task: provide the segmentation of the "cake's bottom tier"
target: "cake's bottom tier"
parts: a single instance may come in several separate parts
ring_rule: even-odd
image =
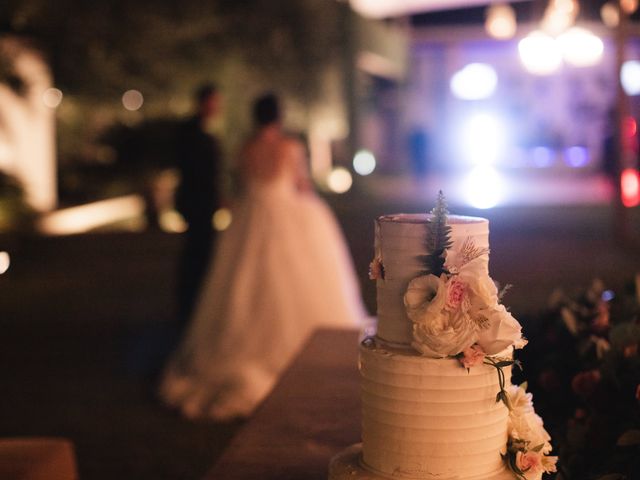
[[[363,466],[362,457],[362,444],[359,443],[351,446],[333,457],[329,466],[329,480],[381,480],[409,478],[415,479],[415,477],[404,477],[400,475],[389,476],[371,471]],[[485,475],[474,477],[465,477],[465,480],[514,480],[515,476],[506,467],[488,477]],[[421,476],[419,480],[459,480],[459,477],[445,477],[441,475],[435,476]]]

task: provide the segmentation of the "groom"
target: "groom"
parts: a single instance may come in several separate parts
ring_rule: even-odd
[[[177,156],[180,179],[175,198],[176,208],[188,224],[185,236],[178,274],[178,319],[182,328],[190,318],[210,260],[212,244],[215,239],[212,227],[212,216],[220,206],[220,173],[222,165],[221,152],[218,140],[207,132],[207,127],[221,112],[221,96],[215,85],[204,85],[198,89],[195,95],[196,113],[179,127],[177,138]]]

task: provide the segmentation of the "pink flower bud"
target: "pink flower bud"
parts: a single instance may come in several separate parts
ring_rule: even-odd
[[[448,286],[447,297],[445,305],[445,308],[449,310],[455,310],[459,309],[462,304],[465,300],[467,296],[467,289],[466,284],[460,281],[454,279],[449,282]]]
[[[462,351],[462,355],[459,359],[463,366],[468,369],[473,366],[480,365],[483,363],[485,357],[485,353],[479,345],[475,344],[471,346],[466,348]]]

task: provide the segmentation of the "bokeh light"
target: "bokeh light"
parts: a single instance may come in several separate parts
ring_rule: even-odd
[[[553,164],[554,160],[554,156],[553,152],[550,148],[542,146],[538,146],[533,149],[532,154],[532,158],[534,166],[540,168],[545,168],[549,167]]]
[[[623,132],[624,136],[632,138],[636,137],[637,131],[637,123],[635,119],[631,116],[626,116],[623,121]]]
[[[45,106],[49,108],[54,109],[58,107],[61,103],[63,98],[63,93],[60,89],[54,88],[48,88],[43,92],[42,96],[42,100]]]
[[[622,200],[624,207],[634,207],[640,205],[640,175],[637,169],[632,168],[628,168],[622,171],[620,182]]]
[[[351,188],[353,181],[352,175],[346,168],[342,167],[337,167],[332,170],[327,179],[327,184],[330,190],[334,192],[339,194],[347,192]]]
[[[621,83],[626,94],[632,96],[640,94],[640,61],[636,60],[631,60],[623,63],[621,70]]]
[[[486,166],[480,166],[472,170],[467,176],[464,181],[466,201],[470,205],[475,208],[486,209],[494,207],[500,203],[504,195],[504,183],[503,179],[496,169]]]
[[[491,65],[480,63],[471,63],[455,73],[452,77],[450,83],[450,88],[453,94],[458,98],[466,100],[476,100],[488,98],[495,92],[498,82],[498,77],[496,71]]]
[[[534,31],[518,43],[518,48],[521,61],[525,68],[531,73],[538,75],[548,75],[553,73],[559,69],[562,63],[562,54],[556,43],[554,38],[540,31]]]
[[[620,19],[620,13],[618,7],[615,3],[611,2],[607,2],[601,7],[600,11],[600,15],[603,22],[607,27],[611,28],[615,28],[618,26]]]
[[[517,29],[516,16],[513,7],[507,4],[494,4],[488,7],[485,28],[489,35],[497,39],[511,39],[515,34]]]
[[[552,35],[557,35],[569,28],[574,23],[579,11],[579,4],[577,0],[550,0],[541,23],[542,30]]]
[[[586,166],[589,162],[589,152],[587,148],[583,146],[571,146],[565,150],[565,161],[567,165],[573,168],[581,168]]]
[[[0,274],[3,274],[7,272],[10,266],[10,256],[8,252],[4,251],[0,251]]]
[[[630,15],[634,13],[638,8],[638,0],[620,0],[620,5],[623,11],[628,14]]]
[[[216,211],[213,216],[213,226],[215,230],[219,231],[223,231],[229,228],[232,222],[233,218],[231,210],[223,207],[217,210]]]
[[[376,166],[376,161],[375,157],[372,152],[364,149],[357,151],[353,160],[353,166],[355,171],[360,175],[365,176],[371,174],[375,170]]]
[[[122,103],[125,109],[131,111],[135,111],[139,110],[142,106],[144,102],[144,98],[141,92],[137,90],[132,89],[125,92],[122,97]]]
[[[475,113],[469,117],[463,126],[462,140],[460,144],[464,149],[464,155],[470,163],[477,165],[486,165],[495,164],[502,154],[505,147],[506,137],[506,132],[505,127],[497,117],[489,113]]]
[[[601,39],[586,29],[579,27],[573,27],[560,35],[557,39],[557,44],[561,47],[563,57],[566,62],[577,67],[584,67],[596,65],[601,59],[604,51],[604,45]]]
[[[169,210],[161,213],[159,217],[159,223],[162,230],[167,232],[176,233],[184,233],[187,229],[187,224],[183,217],[177,211],[173,210]]]

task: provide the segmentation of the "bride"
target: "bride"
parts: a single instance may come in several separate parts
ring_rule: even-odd
[[[249,415],[266,395],[312,331],[318,327],[353,327],[359,325],[365,315],[351,261],[340,230],[330,210],[312,190],[307,171],[304,148],[300,142],[284,134],[281,128],[278,101],[274,95],[266,95],[255,101],[253,113],[257,130],[242,150],[239,164],[245,190],[233,211],[233,222],[220,238],[213,264],[204,285],[191,323],[181,344],[166,367],[160,389],[162,399],[188,417],[222,420]]]

